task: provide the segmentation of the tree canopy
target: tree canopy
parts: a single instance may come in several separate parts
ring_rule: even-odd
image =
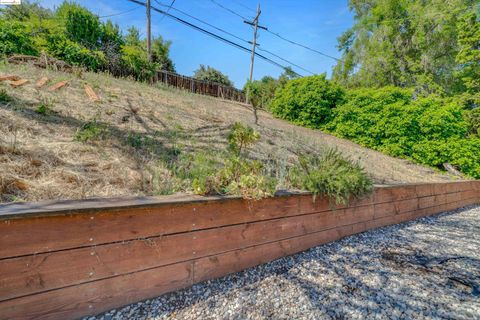
[[[478,0],[424,0],[420,1],[400,0],[350,0],[349,7],[355,14],[353,27],[344,32],[338,39],[338,47],[342,53],[342,57],[334,69],[333,78],[348,87],[379,87],[390,85],[401,87],[415,87],[418,93],[427,93],[454,94],[475,88],[479,84],[472,80],[478,70],[479,18]]]
[[[39,4],[25,0],[19,6],[10,6],[0,9],[0,55],[22,54],[37,55],[43,52],[72,64],[94,71],[101,70],[110,72],[115,75],[131,75],[138,79],[144,80],[150,78],[156,69],[165,69],[169,71],[175,71],[174,65],[169,56],[171,42],[163,40],[162,36],[154,37],[152,41],[152,61],[148,61],[146,50],[146,40],[140,38],[140,32],[134,27],[129,28],[127,34],[123,35],[119,26],[109,20],[102,22],[99,17],[78,3],[65,0],[59,7],[52,11],[44,8]]]
[[[224,74],[218,70],[212,67],[203,65],[201,64],[199,68],[198,69],[194,71],[194,75],[193,76],[195,79],[214,82],[228,86],[233,86],[233,82],[229,79],[227,75]]]

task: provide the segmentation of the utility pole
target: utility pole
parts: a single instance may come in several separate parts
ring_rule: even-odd
[[[258,4],[257,11],[255,18],[251,21],[244,20],[244,23],[251,25],[254,28],[253,39],[251,43],[252,45],[252,51],[250,69],[249,79],[250,83],[252,82],[253,78],[253,70],[255,54],[255,50],[257,45],[256,39],[257,41],[257,32],[258,28],[260,28],[266,30],[268,28],[261,26],[258,25],[259,19],[261,13],[260,4]],[[256,106],[253,106],[254,117],[255,123],[256,124],[258,123],[258,119]],[[251,88],[247,87],[246,98],[246,102],[249,103],[250,101],[250,96],[249,98],[250,93],[250,89]]]
[[[147,26],[146,30],[147,36],[147,58],[150,63],[152,59],[151,48],[151,2],[150,0],[146,0],[146,6]]]

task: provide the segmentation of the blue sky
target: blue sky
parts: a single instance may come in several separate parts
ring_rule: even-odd
[[[353,15],[348,9],[348,0],[214,0],[217,2],[237,12],[243,16],[252,18],[255,12],[244,7],[255,9],[260,2],[261,9],[260,24],[285,37],[296,41],[335,57],[340,55],[336,48],[336,38],[353,23]],[[227,74],[237,87],[242,87],[249,75],[250,54],[230,46],[181,24],[156,12],[152,12],[152,35],[162,35],[164,39],[172,40],[171,55],[178,73],[189,75],[201,64],[209,65]],[[209,0],[176,0],[174,7],[226,30],[246,40],[252,40],[252,28],[244,23],[241,18],[230,13]],[[260,46],[315,73],[324,73],[330,74],[335,61],[286,42],[260,29],[258,40]],[[100,16],[111,15],[138,7],[138,9],[125,14],[109,17],[125,31],[130,24],[137,26],[145,37],[145,9],[126,0],[78,0],[78,2]],[[254,79],[259,79],[265,75],[278,76],[283,70],[257,58],[254,69]],[[52,8],[64,0],[42,0],[41,5]],[[172,9],[170,13],[190,21],[191,19]],[[209,30],[212,29],[198,22],[191,21]],[[157,0],[164,4],[170,4],[170,0]],[[276,58],[270,57],[284,65],[288,64]],[[301,74],[308,75],[305,71],[294,69]],[[156,3],[152,0],[152,5],[164,9]],[[241,41],[224,35],[236,42]]]

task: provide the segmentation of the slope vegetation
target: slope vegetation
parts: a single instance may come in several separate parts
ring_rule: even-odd
[[[169,194],[176,191],[167,164],[174,162],[179,155],[200,151],[215,152],[227,148],[226,137],[232,125],[238,121],[254,127],[261,133],[261,140],[251,149],[250,156],[266,163],[266,168],[281,177],[289,163],[295,161],[298,154],[306,152],[321,152],[330,148],[336,148],[351,160],[358,161],[378,184],[443,181],[455,178],[403,160],[394,158],[318,131],[300,127],[274,118],[266,112],[259,112],[259,126],[254,126],[252,113],[247,106],[155,85],[150,85],[93,73],[76,74],[40,69],[32,66],[0,65],[0,76],[12,74],[30,81],[15,88],[6,81],[0,82],[0,140],[0,201],[29,201],[49,199]],[[100,97],[99,101],[91,101],[85,91],[85,83]],[[62,81],[68,81],[64,87],[50,91],[51,86]],[[47,83],[39,88],[34,84],[43,77],[48,77]]]

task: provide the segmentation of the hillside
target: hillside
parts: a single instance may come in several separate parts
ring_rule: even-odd
[[[299,152],[320,151],[335,147],[350,159],[359,161],[377,184],[390,184],[450,180],[454,177],[399,159],[393,158],[316,130],[299,127],[275,118],[265,112],[259,112],[259,126],[254,126],[252,113],[245,105],[192,94],[160,86],[153,86],[124,79],[117,79],[103,74],[87,73],[80,75],[40,69],[30,66],[0,65],[0,75],[13,74],[29,80],[27,84],[13,89],[7,82],[0,82],[0,90],[4,89],[9,97],[0,102],[0,185],[1,201],[30,201],[46,199],[100,197],[127,195],[155,195],[172,193],[172,178],[165,164],[176,160],[178,155],[202,150],[214,152],[226,148],[226,135],[233,123],[238,121],[255,127],[261,134],[260,142],[253,147],[249,156],[265,161],[269,169],[281,176],[286,165],[294,160]],[[90,102],[84,90],[84,83],[89,84],[100,97],[100,102]],[[48,86],[68,79],[66,86],[54,91],[48,91]],[[35,82],[42,77],[49,77],[49,82],[41,88],[36,88]]]

